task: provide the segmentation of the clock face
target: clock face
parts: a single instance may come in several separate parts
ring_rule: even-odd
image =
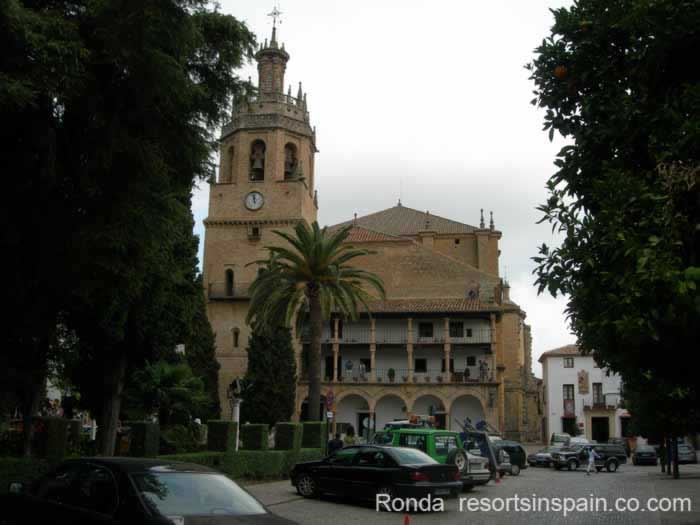
[[[260,192],[254,191],[247,194],[245,198],[245,206],[250,210],[258,210],[262,207],[264,203],[264,197]]]

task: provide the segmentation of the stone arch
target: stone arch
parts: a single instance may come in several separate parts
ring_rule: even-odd
[[[460,430],[455,421],[464,421],[466,417],[471,419],[472,424],[476,424],[479,420],[487,420],[487,412],[481,399],[474,393],[469,393],[456,396],[451,402],[449,409],[450,421],[448,427],[454,430]]]
[[[344,399],[350,396],[358,396],[364,399],[367,404],[369,410],[374,412],[374,407],[375,403],[373,397],[366,391],[362,389],[353,388],[345,390],[338,393],[335,398],[335,404],[337,405]]]
[[[346,393],[335,402],[336,406],[335,419],[336,423],[345,423],[351,425],[355,431],[360,431],[360,419],[359,414],[364,412],[365,416],[370,412],[370,406],[368,400],[363,396],[357,393]]]
[[[385,424],[393,420],[406,418],[409,404],[399,393],[392,392],[377,398],[374,407],[376,426],[377,430],[384,428]]]

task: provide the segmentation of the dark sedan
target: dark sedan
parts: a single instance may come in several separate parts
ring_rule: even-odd
[[[561,447],[556,447],[550,446],[542,449],[535,453],[531,454],[526,458],[530,466],[537,467],[551,467],[552,463],[552,452],[560,450]]]
[[[237,524],[276,525],[294,525],[292,521],[273,515],[251,495],[221,473],[201,465],[137,458],[87,458],[65,462],[26,488],[17,483],[11,484],[11,493],[0,498],[0,523],[11,525],[23,523],[42,524],[112,524],[147,525],[233,525]]]
[[[632,461],[633,465],[657,465],[658,461],[656,450],[652,446],[648,445],[638,445],[634,451],[632,457]]]
[[[420,498],[430,495],[436,497],[455,497],[462,489],[460,474],[456,466],[449,464],[441,464],[423,452],[412,448],[373,446],[355,446],[341,449],[333,455],[319,461],[300,463],[295,465],[291,473],[291,482],[302,496],[309,498],[325,494],[336,494],[364,500],[374,500],[377,494],[385,494],[393,498]]]

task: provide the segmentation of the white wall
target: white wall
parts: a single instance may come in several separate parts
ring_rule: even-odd
[[[571,368],[564,368],[564,357],[545,357],[545,363],[543,363],[543,375],[545,394],[545,407],[549,434],[562,432],[562,418],[564,414],[563,399],[563,384],[574,384],[575,414],[578,423],[585,422],[583,405],[593,406],[593,383],[601,383],[605,400],[611,404],[618,403],[621,380],[619,376],[615,374],[606,375],[606,370],[596,367],[592,356],[573,356],[575,365]],[[578,387],[578,372],[582,370],[586,370],[589,374],[589,394],[580,394]],[[610,437],[620,437],[620,425],[619,416],[627,411],[616,409],[615,435]],[[589,430],[580,427],[584,434]],[[605,394],[618,394],[614,396]]]

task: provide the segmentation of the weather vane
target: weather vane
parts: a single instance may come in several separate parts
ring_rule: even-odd
[[[275,28],[278,20],[279,18],[279,22],[281,25],[281,16],[283,13],[279,10],[278,6],[274,6],[272,11],[267,15],[273,18],[273,28]]]

